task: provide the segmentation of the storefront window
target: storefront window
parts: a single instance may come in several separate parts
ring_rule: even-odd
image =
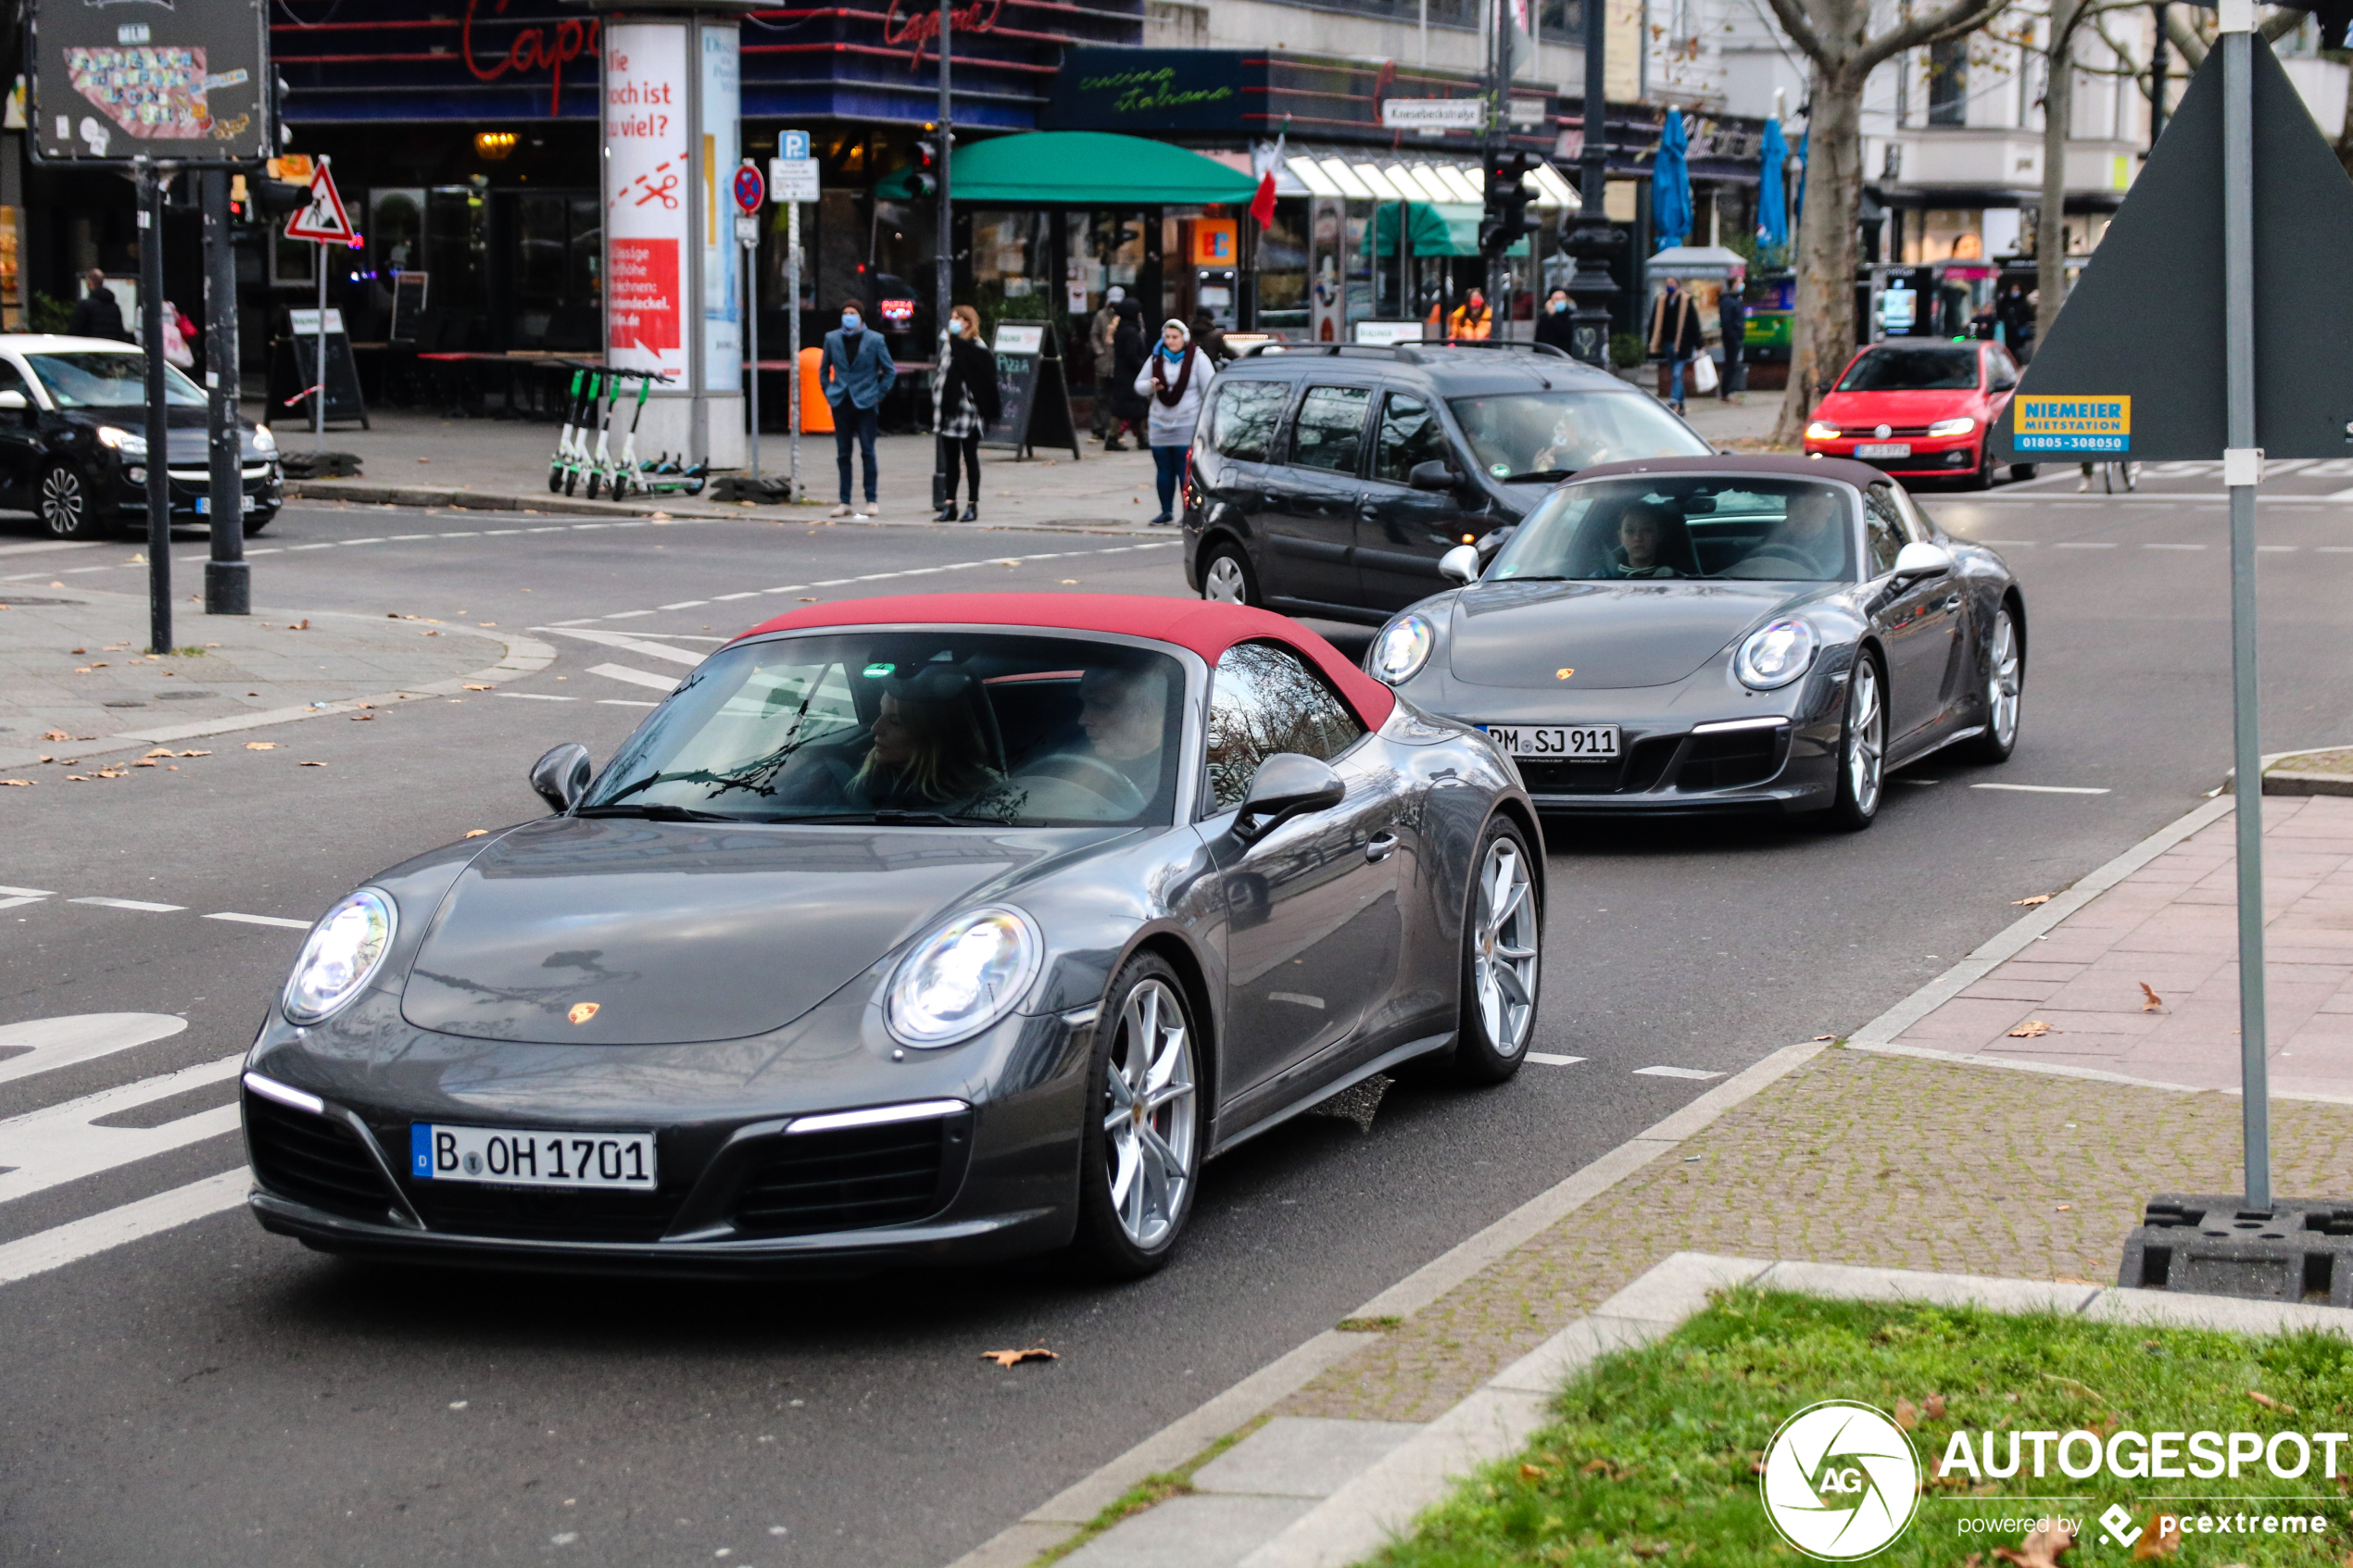
[[[433,188],[428,192],[424,245],[434,307],[461,310],[481,310],[485,305],[484,264],[487,251],[487,201],[481,188],[470,184]]]
[[[1306,335],[1310,326],[1308,290],[1307,199],[1292,198],[1277,202],[1274,222],[1259,233],[1257,258],[1257,324],[1258,330]]]
[[[975,307],[982,320],[984,340],[992,341],[998,320],[1044,320],[1059,307],[1052,295],[1060,282],[1051,272],[1051,215],[1038,211],[1017,212],[982,209],[973,214],[971,250]]]

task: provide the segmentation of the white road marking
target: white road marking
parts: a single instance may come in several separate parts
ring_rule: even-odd
[[[2055,547],[2062,549],[2106,549],[2118,547],[2117,544],[2110,542],[2060,542]]]
[[[19,896],[0,899],[0,910],[44,902],[44,898],[37,896]]]
[[[310,929],[314,922],[296,919],[224,911],[207,914],[203,918],[210,920],[271,926],[307,931]]]
[[[616,633],[585,629],[549,626],[533,628],[534,631],[543,631],[663,660],[689,665],[698,665],[705,659],[703,654]]]
[[[251,1187],[251,1177],[241,1168],[178,1187],[0,1246],[0,1286],[24,1280],[123,1245],[241,1206]]]
[[[1725,1076],[1723,1073],[1690,1069],[1671,1066],[1656,1065],[1634,1070],[1635,1075],[1646,1075],[1685,1080],[1703,1081],[1717,1079]]]
[[[98,1120],[199,1087],[234,1078],[241,1067],[241,1053],[76,1098],[56,1106],[0,1121],[0,1166],[15,1167],[0,1174],[0,1203],[237,1130],[241,1123],[240,1107],[235,1102],[201,1110],[152,1128],[111,1128],[94,1125]]]
[[[0,1049],[21,1049],[23,1053],[0,1060],[0,1084],[86,1061],[175,1035],[188,1027],[184,1018],[157,1013],[94,1013],[33,1020],[0,1027]]]
[[[761,591],[745,591],[737,593],[719,596],[715,596],[712,602],[727,602],[758,596]]]
[[[616,664],[607,663],[589,668],[586,672],[648,688],[669,692],[674,690],[679,683],[672,678]]]
[[[0,546],[0,556],[13,555],[39,551],[69,550],[82,550],[101,547],[102,541],[46,541]]]
[[[613,613],[602,619],[623,619],[645,616],[657,613],[650,609],[643,609]]]
[[[2207,548],[2207,545],[2193,543],[2147,543],[2140,546],[2145,549],[2179,551],[2201,551]]]
[[[493,694],[501,697],[524,699],[566,701],[577,700],[573,696],[565,695],[503,691]]]
[[[1530,1062],[1549,1066],[1565,1066],[1578,1063],[1588,1060],[1582,1057],[1535,1051],[1527,1052],[1525,1060]]]
[[[2028,793],[2042,793],[2070,795],[2096,796],[2110,793],[2109,789],[2070,786],[2054,786],[1997,783],[1975,783],[1969,787],[1977,789]]]
[[[649,709],[659,707],[658,703],[628,699],[598,699],[598,705],[611,706],[625,706]]]
[[[145,912],[177,912],[186,907],[169,904],[103,897],[83,897],[68,900],[73,903]]]
[[[0,894],[19,897],[35,898],[53,897],[53,893],[48,890],[39,890],[22,887],[0,885]]]
[[[2259,553],[2293,553],[2298,550],[2298,546],[2269,545],[2259,545],[2255,547]]]
[[[2322,546],[2316,548],[2317,553],[2353,553],[2353,546]]]
[[[662,610],[675,610],[702,606],[711,602],[706,599],[697,599],[664,605],[657,608]]]

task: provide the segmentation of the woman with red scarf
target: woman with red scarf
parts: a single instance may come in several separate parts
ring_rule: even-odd
[[[1148,438],[1154,456],[1160,512],[1151,521],[1156,526],[1172,526],[1178,483],[1214,369],[1207,356],[1191,343],[1189,332],[1180,320],[1164,321],[1162,339],[1135,380],[1133,390],[1150,399]]]

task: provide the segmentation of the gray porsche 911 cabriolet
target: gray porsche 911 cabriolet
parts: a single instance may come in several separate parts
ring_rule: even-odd
[[[2023,594],[1996,552],[1947,535],[1884,473],[1850,460],[1725,456],[1595,465],[1550,494],[1485,565],[1471,546],[1450,552],[1441,569],[1463,586],[1423,600],[1385,625],[1367,652],[1366,668],[1421,708],[1481,726],[1513,758],[1538,805],[1555,811],[1776,809],[1856,830],[1876,817],[1887,771],[1945,747],[1963,746],[1979,762],[2006,761],[2017,739],[2028,635]]]
[[[577,745],[550,751],[532,775],[554,815],[434,850],[385,872],[338,902],[313,929],[245,1063],[244,1113],[259,1223],[323,1249],[558,1267],[711,1272],[979,1260],[1073,1246],[1110,1274],[1158,1268],[1186,1226],[1202,1162],[1385,1069],[1417,1060],[1472,1084],[1509,1078],[1530,1042],[1538,999],[1543,864],[1533,807],[1489,737],[1418,712],[1296,623],[1260,609],[1161,597],[969,595],[839,602],[772,621],[711,655],[598,772]]]

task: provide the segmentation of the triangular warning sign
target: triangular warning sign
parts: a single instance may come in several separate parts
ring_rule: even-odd
[[[290,220],[284,234],[290,239],[348,245],[354,237],[346,211],[326,163],[317,164],[310,182],[308,205]]]
[[[2043,344],[2039,344],[1994,436],[2014,460],[2214,460],[2225,447],[2222,56],[2221,45],[2211,49]],[[2266,41],[2257,35],[2252,48],[2256,442],[2271,458],[2322,458],[2353,457],[2353,293],[2338,285],[2331,269],[2353,252],[2353,184]],[[2125,439],[2122,447],[2070,445],[2069,433],[2096,428]]]

